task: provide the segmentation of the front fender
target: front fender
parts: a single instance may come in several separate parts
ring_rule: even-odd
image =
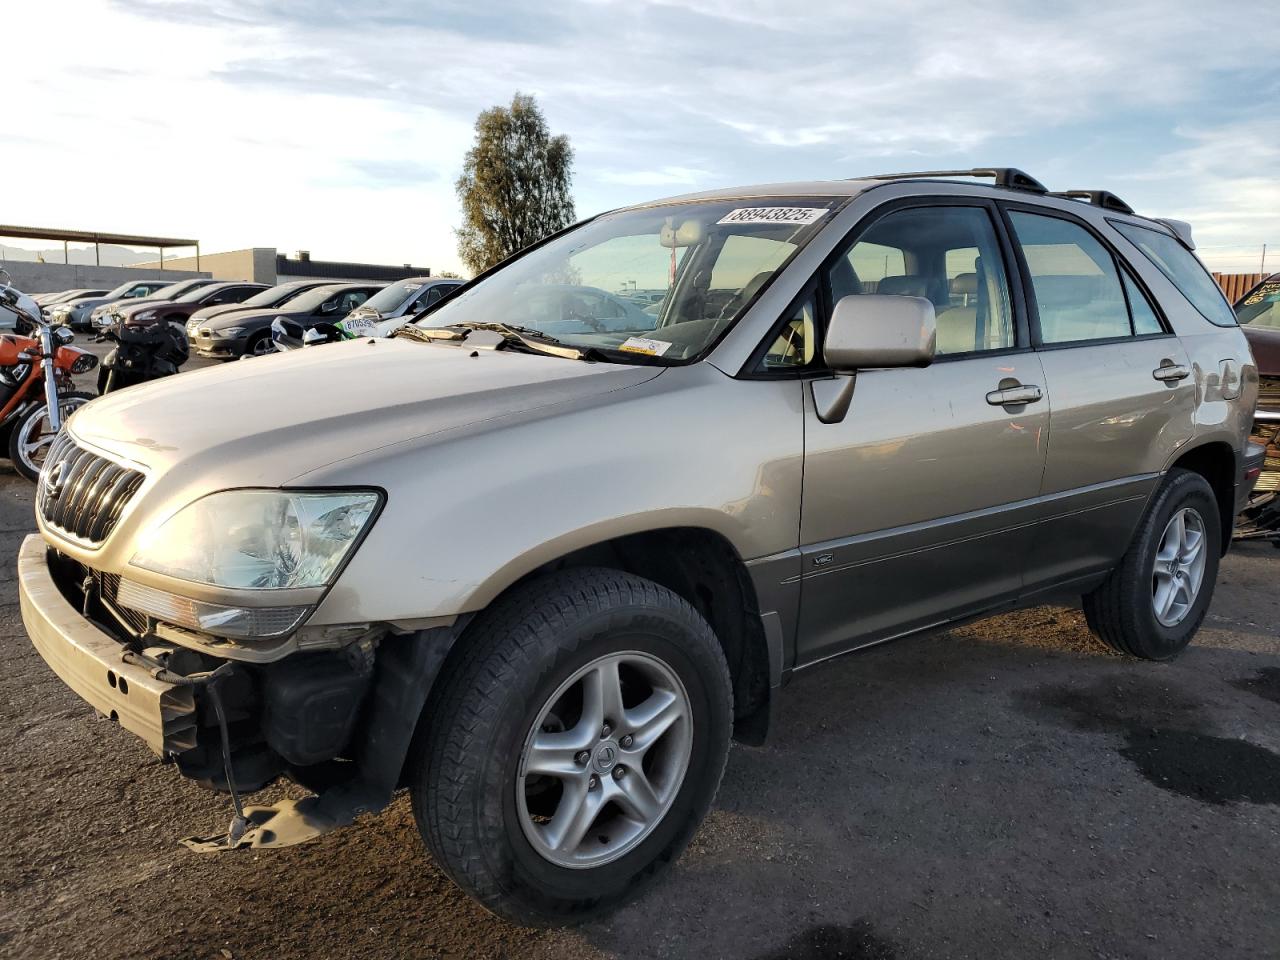
[[[379,484],[389,493],[385,511],[311,620],[316,624],[434,619],[478,611],[524,575],[572,551],[624,535],[672,527],[701,527],[724,537],[745,561],[796,548],[798,539],[803,442],[803,402],[801,381],[733,380],[707,364],[696,364],[574,406],[545,408],[445,432],[413,451],[383,451],[363,461],[348,461],[297,481],[305,485]]]

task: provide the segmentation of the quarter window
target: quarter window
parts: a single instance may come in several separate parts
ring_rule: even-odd
[[[1112,225],[1147,257],[1206,319],[1219,326],[1236,326],[1236,318],[1220,288],[1194,254],[1173,237],[1167,234],[1133,224],[1112,221]]]
[[[1130,336],[1132,331],[1125,296],[1113,256],[1103,244],[1081,226],[1063,219],[1021,212],[1011,212],[1010,217],[1028,269],[1037,304],[1041,342],[1051,344],[1094,340]]]
[[[760,364],[761,370],[785,370],[802,368],[811,364],[814,358],[817,332],[815,298],[811,295],[805,298],[783,325]]]
[[[912,208],[896,211],[875,222],[827,271],[832,304],[846,296],[872,293],[925,297],[933,303],[937,320],[937,355],[960,354],[1012,348],[1016,340],[1007,279],[995,230],[985,208],[948,206],[932,208]]]
[[[1164,333],[1164,329],[1152,304],[1127,270],[1123,270],[1123,279],[1132,318],[1134,334],[1140,336]]]

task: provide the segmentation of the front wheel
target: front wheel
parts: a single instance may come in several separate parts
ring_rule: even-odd
[[[481,616],[460,642],[466,645],[431,697],[409,773],[414,813],[426,845],[450,878],[488,909],[522,925],[573,922],[631,898],[682,852],[711,805],[725,766],[731,733],[732,691],[723,651],[708,624],[686,601],[656,583],[613,570],[583,569],[554,574],[521,587]]]
[[[50,429],[47,404],[40,404],[18,418],[12,425],[9,440],[9,456],[17,473],[27,479],[34,482],[38,476],[46,455],[56,435]],[[59,392],[59,412],[63,423],[78,408],[96,397],[89,392]]]

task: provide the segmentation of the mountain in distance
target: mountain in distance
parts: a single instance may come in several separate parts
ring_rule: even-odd
[[[97,262],[104,266],[128,266],[136,263],[153,261],[159,258],[155,250],[141,251],[118,245],[102,244],[99,248],[99,260],[95,262],[95,252],[92,246],[79,249],[73,246],[68,250],[70,263],[91,265]],[[42,258],[44,262],[60,264],[64,262],[64,252],[62,247],[32,250],[0,243],[0,260],[14,261],[37,262]]]

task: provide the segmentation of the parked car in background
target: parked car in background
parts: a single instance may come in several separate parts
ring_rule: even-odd
[[[48,307],[75,299],[100,296],[104,296],[109,292],[103,289],[77,289],[48,293],[35,296],[33,300],[44,309]]]
[[[155,280],[129,281],[100,296],[85,296],[62,302],[45,311],[51,323],[66,325],[76,329],[90,329],[92,311],[103,305],[110,304],[123,299],[138,299],[149,296],[171,285],[172,280]]]
[[[73,690],[199,784],[250,793],[284,775],[318,794],[235,811],[229,830],[189,844],[207,852],[297,843],[384,807],[406,786],[420,833],[442,871],[488,909],[521,924],[574,922],[626,901],[678,859],[711,807],[734,739],[761,744],[784,681],[848,651],[1019,607],[1079,596],[1089,625],[1107,644],[1136,658],[1167,661],[1185,650],[1206,618],[1232,522],[1261,459],[1246,442],[1258,387],[1247,343],[1226,300],[1192,250],[1189,227],[1139,216],[1108,193],[1087,204],[1053,194],[1020,170],[989,170],[994,187],[923,174],[726,189],[608,211],[517,254],[388,339],[360,339],[132,388],[79,409],[49,453],[49,477],[102,476],[95,484],[43,484],[16,565],[23,620],[35,648]],[[608,316],[618,276],[671,277],[660,314]],[[830,800],[820,769],[837,742],[812,744],[816,774],[795,785],[812,803]],[[43,829],[76,829],[80,813],[47,814]],[[351,285],[298,297],[337,306]],[[876,736],[873,721],[840,737]]]
[[[307,328],[317,323],[335,324],[351,311],[382,289],[382,283],[329,283],[306,291],[288,300],[279,307],[239,311],[222,315],[188,328],[190,341],[195,353],[204,358],[231,360],[245,355],[258,356],[275,352],[271,339],[271,322],[277,317],[285,317]]]
[[[293,281],[269,287],[241,302],[202,307],[194,312],[188,321],[187,332],[189,337],[194,335],[195,329],[202,323],[234,312],[251,311],[257,309],[279,307],[305,291],[321,286],[331,285],[334,281],[330,279],[310,279]]]
[[[386,336],[405,323],[409,317],[429,307],[464,284],[460,279],[420,277],[390,283],[364,303],[348,314],[338,325],[342,330],[351,336]]]
[[[157,319],[185,327],[188,320],[199,308],[226,305],[238,305],[250,297],[269,289],[266,284],[247,282],[228,282],[224,281],[197,286],[171,300],[148,299],[132,302],[124,301],[114,304],[106,311],[105,316],[109,322],[102,326],[118,323],[130,324],[136,322],[148,323]]]
[[[191,278],[172,283],[154,291],[145,297],[132,299],[130,306],[143,303],[151,303],[171,301],[196,289],[221,282],[211,278]],[[94,308],[90,315],[90,327],[95,329],[110,324],[107,314],[117,306],[114,302]]]
[[[1233,309],[1250,345],[1259,374],[1259,397],[1255,416],[1252,440],[1266,447],[1266,458],[1262,472],[1253,490],[1248,507],[1239,516],[1236,528],[1237,538],[1268,540],[1280,549],[1280,274],[1273,274],[1263,280],[1237,301]]]

